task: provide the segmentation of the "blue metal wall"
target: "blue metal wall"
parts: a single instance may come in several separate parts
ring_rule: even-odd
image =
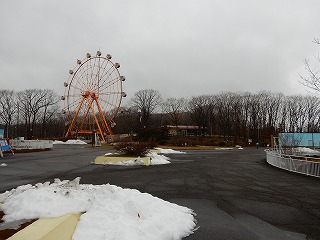
[[[320,147],[320,133],[279,133],[279,141],[281,142],[282,146],[291,146],[310,147]]]

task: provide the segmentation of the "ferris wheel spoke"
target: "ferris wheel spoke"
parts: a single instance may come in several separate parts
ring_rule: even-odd
[[[75,107],[76,109],[76,105],[77,106],[81,103],[79,102],[73,102],[67,105],[69,106],[67,108],[69,112],[73,110]]]
[[[97,89],[96,88],[95,86],[98,85],[98,90],[99,88],[100,83],[101,75],[100,77],[101,65],[102,67],[101,63],[101,59],[99,56],[98,61],[98,65],[97,74],[95,76],[95,84],[93,84],[93,89]],[[102,63],[103,65],[103,62]]]
[[[105,86],[108,82],[109,80],[109,76],[113,73],[114,69],[112,68],[114,68],[112,64],[109,69],[106,71],[105,72],[106,68],[104,71],[101,77],[101,86]],[[111,69],[111,73],[109,73],[110,71]]]
[[[99,89],[101,85],[101,71],[99,69],[95,69],[94,72],[94,78],[90,85],[90,90],[96,93],[98,93]]]
[[[95,83],[96,79],[95,77],[96,73],[96,62],[97,58],[93,58],[95,59],[90,59],[90,78],[88,80],[88,88],[89,86],[91,91],[92,90],[91,87]],[[98,67],[99,69],[99,66]]]
[[[74,89],[76,90],[72,89],[74,91],[68,91],[68,95],[69,99],[70,97],[75,98],[83,96],[82,95],[82,94],[79,89]]]
[[[112,72],[110,73],[104,77],[103,86],[109,87],[108,86],[112,85],[113,80],[114,81],[116,81],[121,78],[119,77],[121,76],[117,77],[119,79],[113,78],[110,79],[110,76],[114,73]]]
[[[105,92],[107,89],[111,88],[112,85],[115,89],[116,86],[115,85],[116,83],[117,85],[117,81],[119,85],[120,85],[119,87],[116,87],[121,89],[121,86],[119,82],[118,81],[120,80],[114,79],[111,81],[110,81],[109,85],[102,86],[104,87],[100,89],[100,94]]]
[[[108,66],[108,63],[104,68],[104,70],[102,74],[101,73],[101,78],[104,79],[103,84],[109,79],[109,77],[116,69],[113,63],[111,61],[109,65],[111,66]]]
[[[105,104],[103,105],[114,106],[112,107],[117,108],[120,106],[113,103],[113,102],[102,99],[101,101],[101,99],[99,100]],[[111,108],[110,109],[111,111]]]
[[[73,91],[77,91],[81,92],[82,88],[78,86],[74,85],[69,85],[69,88],[72,88]]]
[[[81,86],[84,91],[86,91],[90,90],[91,81],[92,69],[91,61],[89,59],[86,63],[85,68],[84,68],[82,73],[81,76]]]
[[[86,75],[87,67],[87,62],[85,62],[81,64],[75,72],[75,73],[70,84],[76,86],[80,89],[85,89],[86,83]]]
[[[82,90],[80,91],[85,91],[89,89],[87,89],[88,83],[88,75],[90,63],[89,65],[89,59],[87,59],[80,65],[78,71],[77,71],[75,76],[74,77],[77,81],[74,83]]]
[[[84,88],[85,90],[85,82],[83,80],[83,76],[79,73],[74,77],[79,80],[75,82],[76,81],[72,81],[72,84],[71,82],[70,87],[73,87],[74,89],[79,91],[80,93]]]
[[[72,99],[70,98],[75,99],[83,97],[82,96],[81,92],[78,93],[72,92],[73,93],[69,92],[68,95],[68,99]]]
[[[113,65],[111,61],[105,61],[105,66],[103,66],[103,63],[101,67],[103,70],[101,72],[101,79],[104,79],[104,76],[112,69]]]
[[[120,79],[120,76],[115,76],[114,78],[110,79],[109,80],[103,87],[103,91],[104,90],[111,87],[111,86],[116,84],[118,83],[121,87],[122,83]]]
[[[99,95],[102,96],[106,96],[115,95],[119,95],[120,97],[121,93],[122,92],[116,91],[114,92],[106,92]]]
[[[68,105],[73,105],[78,103],[83,99],[79,97],[75,98],[70,98],[68,99],[69,103]]]

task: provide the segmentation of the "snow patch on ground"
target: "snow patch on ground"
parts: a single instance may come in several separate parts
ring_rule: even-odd
[[[165,154],[185,154],[186,152],[179,151],[171,149],[156,148],[154,149],[159,150],[160,150],[160,153]]]
[[[298,147],[294,149],[295,152],[303,154],[320,154],[320,152],[316,150],[305,147]]]
[[[32,185],[23,185],[2,194],[0,194],[0,202],[3,202],[1,209],[5,214],[3,221],[8,222],[23,219],[29,219],[57,217],[66,214],[84,212],[81,217],[73,236],[73,240],[102,239],[116,239],[127,240],[125,239],[155,240],[180,239],[193,233],[196,227],[195,213],[191,209],[171,203],[155,197],[147,193],[142,193],[137,190],[131,189],[126,189],[108,184],[101,185],[81,184],[79,177],[71,181],[55,179],[54,183],[45,182]]]
[[[87,143],[81,140],[70,140],[72,139],[68,140],[65,142],[56,140],[52,142],[54,143],[52,144],[79,144],[77,145],[83,144],[87,144]]]
[[[107,161],[103,164],[106,165],[110,165],[125,166],[143,165],[144,165],[144,164],[143,160],[139,159],[141,158],[140,157],[130,160],[115,162],[107,162]]]
[[[242,150],[244,149],[240,146],[238,147],[236,146],[235,148],[231,147],[225,147],[215,148],[215,150],[234,150],[235,149]]]

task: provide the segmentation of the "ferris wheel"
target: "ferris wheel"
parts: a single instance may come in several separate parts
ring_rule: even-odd
[[[64,102],[64,111],[68,127],[65,137],[67,138],[87,135],[91,135],[95,133],[105,142],[113,138],[111,128],[117,124],[113,120],[119,110],[122,99],[126,94],[123,90],[123,81],[125,81],[125,77],[120,75],[119,69],[120,64],[111,62],[111,55],[102,56],[101,52],[98,50],[94,57],[89,53],[86,54],[86,58],[82,60],[77,60],[77,64],[75,68],[69,71],[69,77],[68,82],[64,82],[65,94],[61,98]]]

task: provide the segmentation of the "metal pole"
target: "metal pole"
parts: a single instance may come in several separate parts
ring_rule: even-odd
[[[0,157],[3,158],[4,157],[3,154],[1,144],[0,145]]]

